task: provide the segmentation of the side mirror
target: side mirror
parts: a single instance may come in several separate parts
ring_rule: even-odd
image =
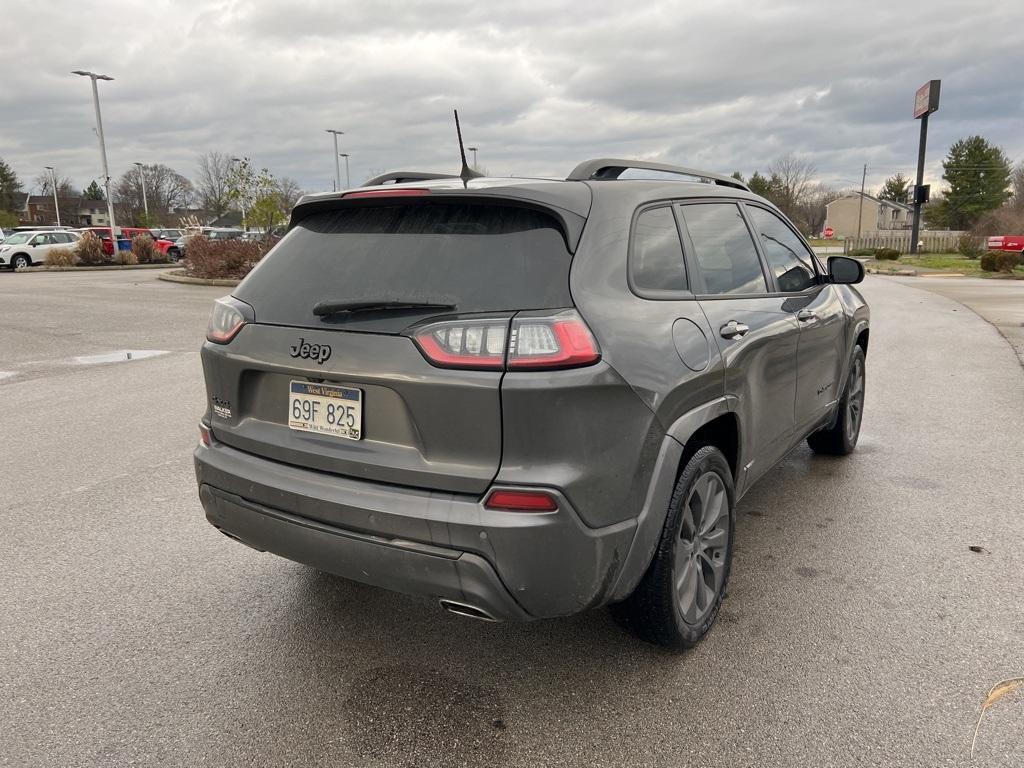
[[[855,284],[863,281],[865,274],[864,268],[861,262],[851,258],[843,256],[833,256],[828,259],[828,270],[830,282],[837,284]]]

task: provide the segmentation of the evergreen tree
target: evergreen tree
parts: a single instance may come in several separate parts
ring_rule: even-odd
[[[943,164],[944,170],[943,178],[949,186],[943,190],[943,198],[940,204],[930,207],[928,223],[958,230],[969,230],[984,214],[1000,207],[1010,198],[1011,168],[1005,153],[998,147],[991,144],[981,136],[972,136],[956,142],[951,148]]]
[[[22,185],[15,172],[4,160],[0,157],[0,211],[14,212],[20,208],[22,201],[20,197],[22,190]]]
[[[103,188],[99,186],[96,180],[93,180],[88,187],[83,190],[82,194],[83,198],[90,200],[97,200],[101,201],[105,199]]]
[[[886,180],[882,188],[877,195],[879,199],[904,203],[908,202],[910,184],[910,180],[901,173],[897,173]]]

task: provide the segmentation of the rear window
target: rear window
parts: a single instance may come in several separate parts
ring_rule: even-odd
[[[325,321],[313,315],[312,307],[320,301],[392,300],[452,304],[462,313],[554,308],[572,306],[569,290],[570,256],[556,219],[534,209],[511,206],[458,203],[417,204],[351,207],[316,213],[299,222],[249,276],[234,295],[255,307],[257,322],[318,327],[337,324],[346,328],[398,332],[420,318],[416,312],[368,312],[334,316]]]

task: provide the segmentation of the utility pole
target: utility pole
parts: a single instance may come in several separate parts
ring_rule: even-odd
[[[151,224],[149,218],[148,202],[147,199],[145,181],[143,169],[143,164],[138,162],[133,163],[138,169],[142,190],[145,216],[146,222],[145,226],[149,227]]]
[[[350,181],[349,164],[349,159],[350,155],[347,153],[340,153],[340,156],[345,158],[345,171],[346,189],[351,187]]]
[[[338,150],[338,135],[343,135],[345,132],[332,129],[325,129],[325,131],[333,135],[334,159],[336,174],[335,178],[336,182],[336,190],[341,190],[341,179],[339,158],[340,154]]]
[[[117,236],[111,190],[111,178],[109,172],[102,123],[97,84],[97,80],[114,81],[112,77],[85,71],[73,71],[72,74],[89,77],[91,81],[96,120],[96,127],[101,153],[102,169],[105,185],[108,213],[108,217],[115,259],[117,255]]]
[[[466,148],[473,153],[473,169],[477,171],[478,165],[477,160],[477,156],[478,148],[474,146]]]
[[[55,206],[56,216],[56,222],[57,226],[61,226],[61,222],[59,205],[57,191],[55,172],[54,167],[46,166],[45,168],[50,171],[51,181]]]
[[[931,80],[918,89],[915,95],[914,118],[921,120],[916,184],[914,190],[913,222],[912,227],[910,249],[911,254],[917,254],[920,229],[921,206],[929,199],[929,190],[923,184],[923,180],[927,135],[928,118],[930,113],[938,110],[941,80]]]
[[[860,192],[860,201],[858,219],[858,231],[857,235],[858,241],[861,237],[861,231],[863,207],[867,164],[863,166],[862,180]],[[857,247],[860,247],[859,242]]]

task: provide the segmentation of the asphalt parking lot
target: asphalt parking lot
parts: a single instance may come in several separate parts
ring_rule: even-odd
[[[151,271],[0,275],[0,766],[448,766],[939,766],[1024,764],[1024,694],[1007,695],[986,713],[973,760],[969,747],[984,695],[999,680],[1024,675],[1024,475],[1021,471],[1024,373],[1012,349],[992,325],[948,298],[876,276],[862,286],[873,312],[866,411],[859,451],[846,460],[820,458],[801,447],[753,489],[740,506],[731,590],[718,624],[705,643],[679,656],[633,640],[602,609],[567,619],[520,625],[485,624],[449,616],[431,600],[383,592],[249,550],[217,533],[203,518],[192,475],[191,453],[204,400],[198,352],[211,299],[226,291],[158,282]],[[128,362],[82,364],[75,357],[130,349],[167,353]]]

